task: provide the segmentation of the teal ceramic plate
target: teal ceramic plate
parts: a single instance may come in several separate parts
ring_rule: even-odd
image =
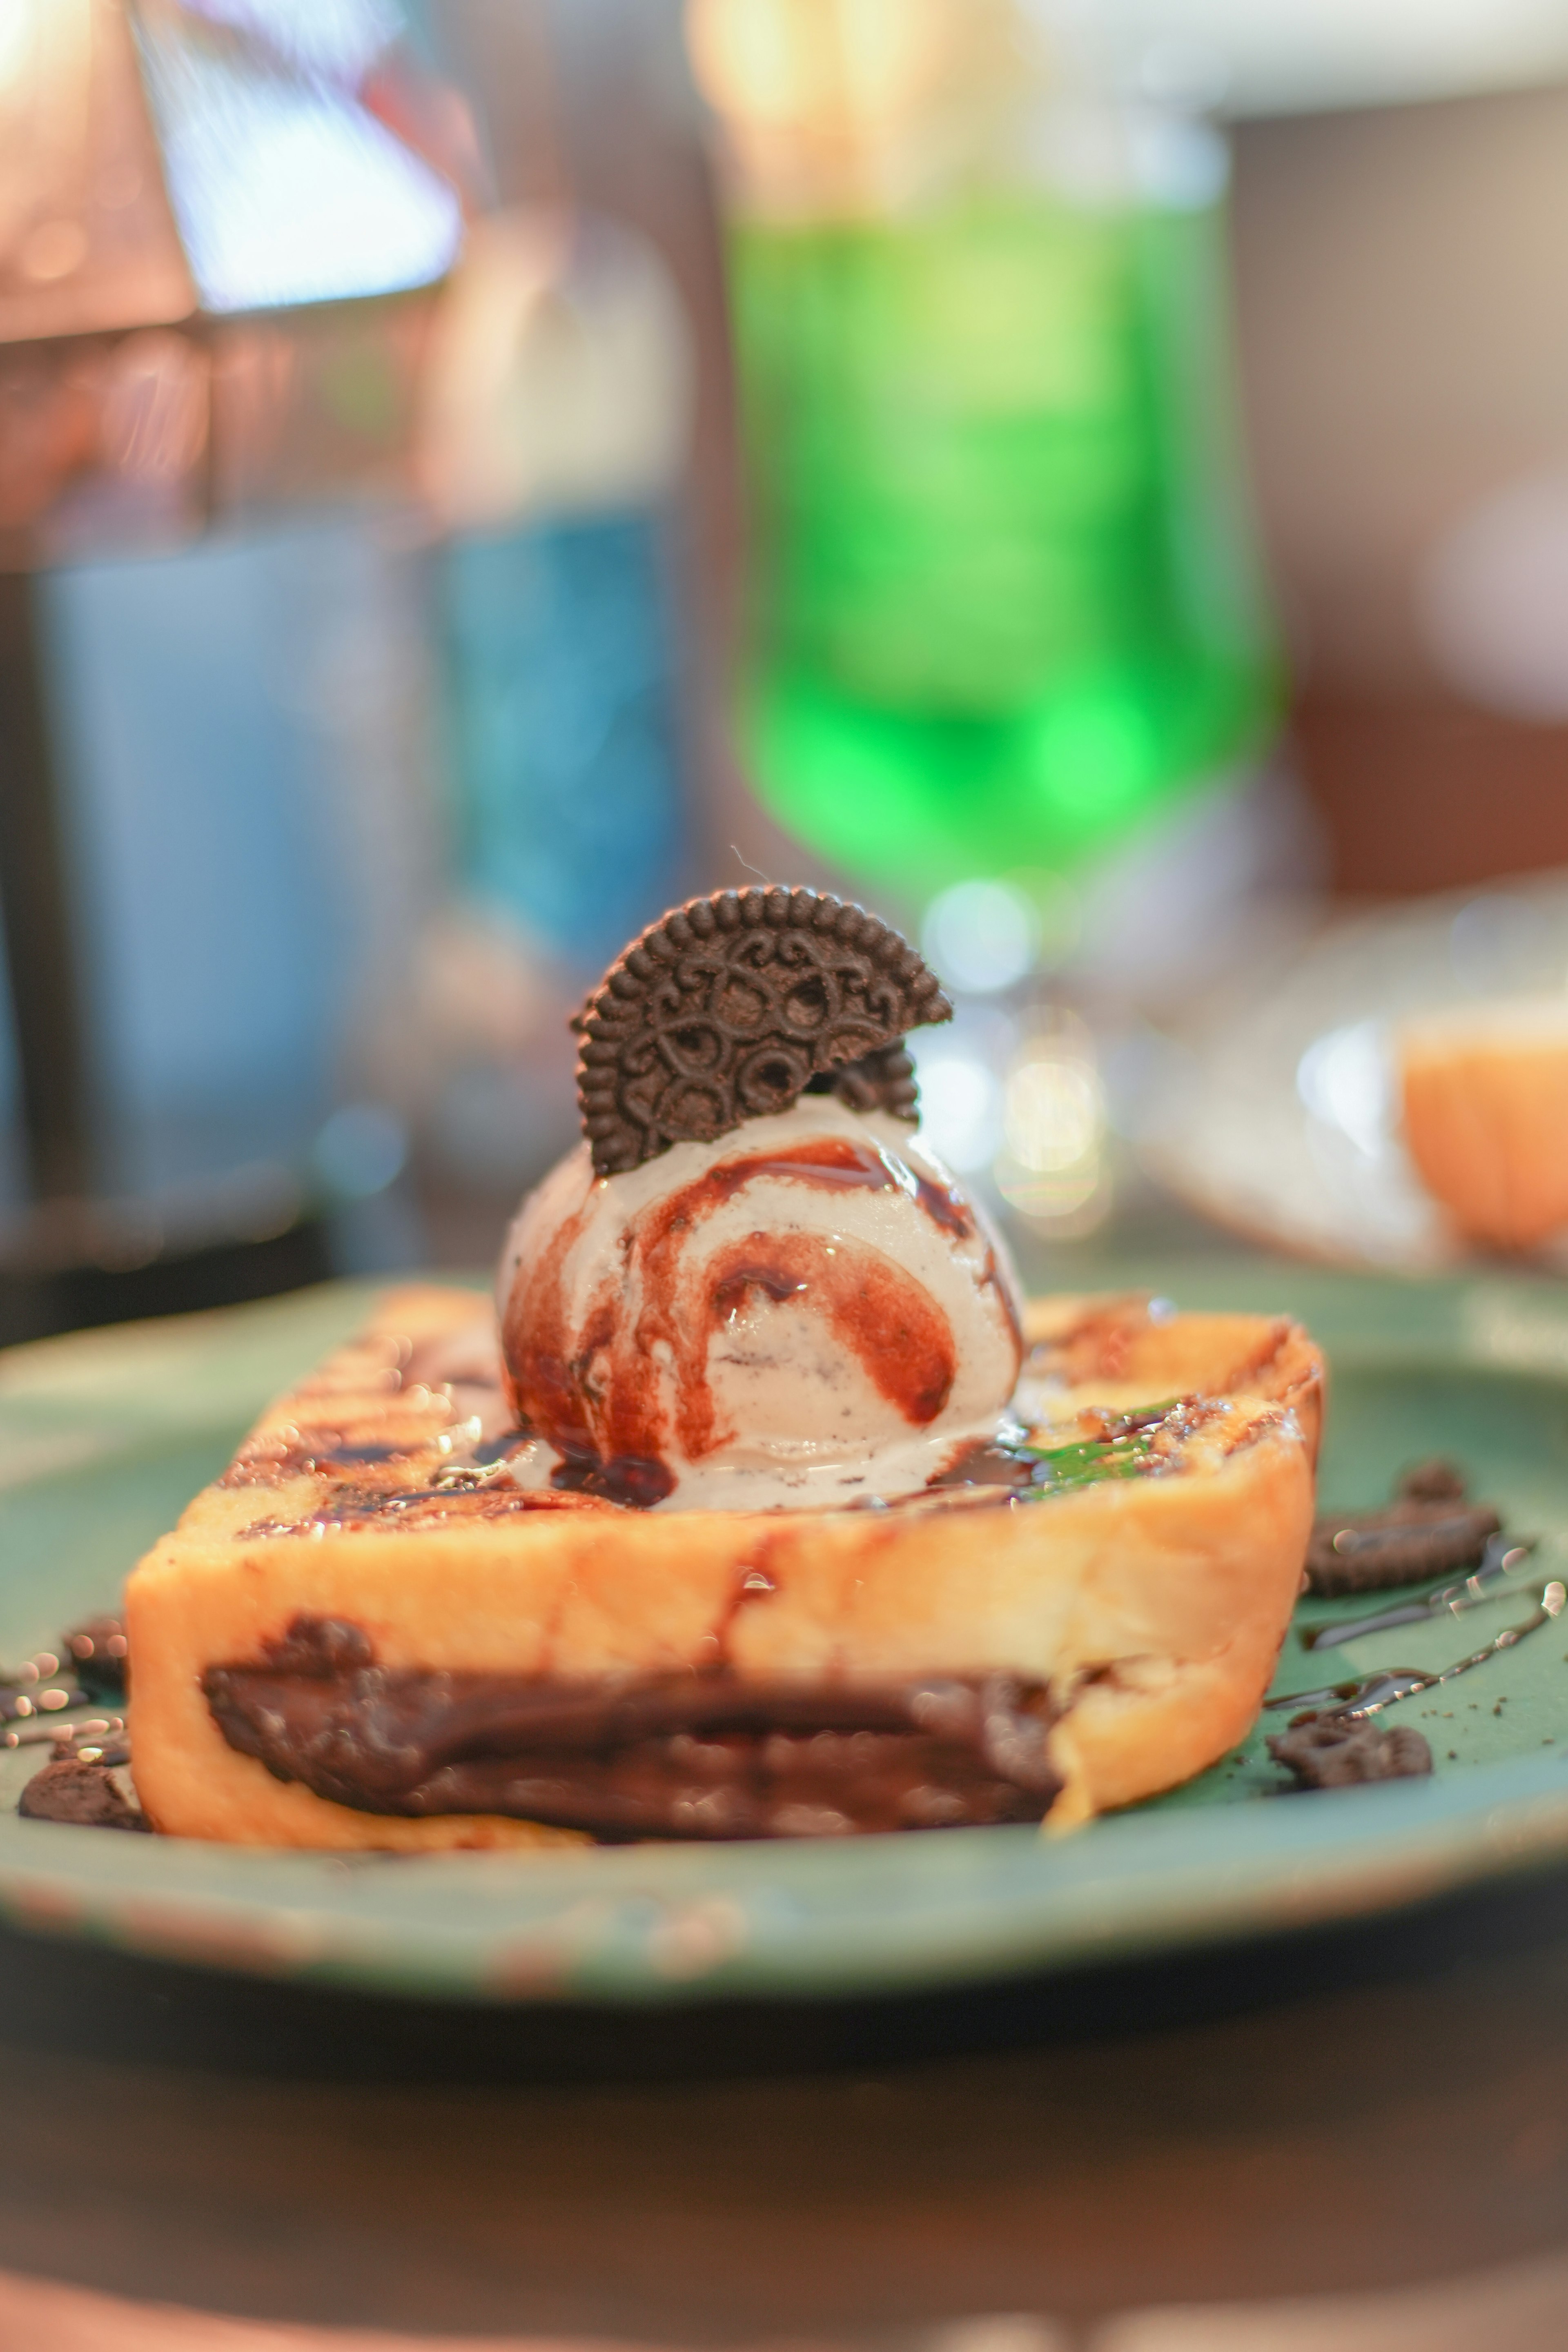
[[[31,1760],[13,1753],[0,1767],[0,1911],[22,1927],[251,1972],[439,1998],[625,2001],[891,1990],[1055,1968],[1384,1910],[1568,1851],[1568,1615],[1452,1684],[1406,1699],[1382,1720],[1414,1722],[1435,1749],[1436,1777],[1346,1791],[1286,1796],[1259,1736],[1175,1795],[1058,1841],[1012,1829],[795,1844],[629,1848],[554,1857],[345,1858],[262,1853],[26,1822],[13,1809]],[[111,1604],[127,1567],[224,1462],[257,1408],[360,1318],[365,1294],[342,1286],[258,1307],[49,1342],[0,1358],[0,1658],[25,1656],[87,1612]],[[1330,1344],[1334,1387],[1322,1492],[1346,1506],[1382,1500],[1398,1466],[1426,1454],[1453,1453],[1513,1527],[1542,1538],[1527,1585],[1464,1618],[1362,1639],[1333,1653],[1332,1679],[1385,1666],[1444,1666],[1525,1616],[1544,1579],[1568,1570],[1568,1290],[1493,1282],[1420,1286],[1231,1263],[1161,1269],[1155,1284],[1187,1304],[1290,1307]],[[1276,1688],[1302,1690],[1328,1679],[1296,1633],[1287,1643]]]

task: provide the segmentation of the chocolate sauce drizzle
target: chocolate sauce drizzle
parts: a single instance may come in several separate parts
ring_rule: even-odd
[[[112,1701],[123,1704],[129,1683],[128,1647],[122,1623],[117,1617],[105,1614],[90,1618],[63,1635],[54,1649],[37,1652],[18,1668],[0,1670],[0,1744],[10,1748],[69,1739],[76,1726],[68,1718],[85,1706]]]
[[[1553,1579],[1542,1587],[1535,1609],[1526,1619],[1500,1632],[1492,1641],[1438,1672],[1393,1667],[1313,1690],[1281,1695],[1264,1700],[1265,1712],[1295,1708],[1291,1726],[1318,1718],[1321,1713],[1347,1717],[1366,1717],[1412,1695],[1443,1685],[1499,1656],[1559,1617],[1568,1601],[1568,1586]]]
[[[1500,1532],[1489,1537],[1476,1570],[1463,1580],[1406,1601],[1353,1618],[1337,1620],[1304,1632],[1300,1637],[1302,1647],[1310,1651],[1327,1650],[1366,1636],[1446,1614],[1458,1615],[1498,1597],[1502,1580],[1524,1567],[1535,1547],[1533,1538],[1515,1539]]]

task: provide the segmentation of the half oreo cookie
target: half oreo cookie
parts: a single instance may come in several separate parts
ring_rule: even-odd
[[[902,1039],[910,1029],[951,1019],[952,1007],[921,957],[895,929],[862,908],[828,894],[779,886],[697,898],[661,919],[618,959],[572,1024],[581,1040],[577,1078],[583,1125],[599,1176],[629,1171],[682,1140],[710,1141],[753,1117],[784,1111],[806,1092],[833,1092],[859,1110],[879,1108],[913,1122],[919,1093]]]

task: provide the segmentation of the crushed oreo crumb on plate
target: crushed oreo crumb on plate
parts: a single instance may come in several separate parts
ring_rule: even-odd
[[[22,1818],[49,1822],[148,1832],[151,1826],[135,1798],[123,1766],[63,1756],[45,1766],[25,1786],[17,1808]]]
[[[1330,1715],[1316,1717],[1268,1739],[1268,1748],[1274,1760],[1292,1772],[1299,1789],[1331,1789],[1394,1779],[1431,1775],[1434,1768],[1431,1748],[1424,1736],[1407,1726],[1382,1727],[1363,1717]]]
[[[1468,1482],[1458,1465],[1445,1457],[1435,1457],[1412,1465],[1401,1475],[1396,1486],[1395,1500],[1465,1503],[1468,1499]]]
[[[1450,1461],[1436,1459],[1415,1465],[1400,1477],[1394,1502],[1374,1510],[1321,1515],[1314,1524],[1306,1559],[1307,1587],[1319,1598],[1342,1598],[1405,1585],[1474,1568],[1480,1564],[1489,1538],[1500,1532],[1501,1519],[1489,1506],[1469,1503],[1464,1475]]]

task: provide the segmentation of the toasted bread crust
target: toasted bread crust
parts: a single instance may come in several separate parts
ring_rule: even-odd
[[[1031,1301],[1024,1318],[1029,1374],[1037,1381],[1060,1382],[1060,1403],[1047,1398],[1050,1420],[1068,1420],[1093,1405],[1116,1412],[1166,1397],[1188,1394],[1265,1400],[1294,1412],[1314,1467],[1321,1445],[1326,1384],[1322,1354],[1303,1328],[1288,1318],[1234,1313],[1178,1313],[1139,1294],[1105,1297],[1056,1297]]]
[[[385,1475],[405,1496],[426,1487],[458,1410],[448,1391],[402,1381],[409,1346],[461,1333],[484,1311],[470,1293],[413,1288],[389,1296],[369,1329],[264,1415],[225,1479],[204,1491],[131,1577],[126,1607],[135,1679],[135,1777],[155,1826],[176,1834],[271,1845],[410,1847],[563,1842],[564,1835],[488,1817],[396,1821],[330,1803],[226,1746],[201,1694],[205,1666],[253,1657],[300,1613],[353,1619],[386,1664],[580,1676],[728,1664],[740,1675],[854,1679],[1003,1669],[1048,1679],[1065,1709],[1058,1738],[1069,1784],[1058,1820],[1122,1804],[1190,1777],[1241,1738],[1254,1717],[1297,1596],[1310,1520],[1321,1365],[1297,1327],[1246,1317],[1151,1318],[1145,1301],[1044,1303],[1033,1369],[1048,1393],[1053,1433],[1081,1412],[1184,1393],[1208,1395],[1172,1470],[1013,1505],[991,1489],[958,1489],[879,1512],[629,1512],[574,1496],[543,1509],[460,1495],[342,1517],[342,1472],[307,1466],[310,1433],[408,1451]],[[760,1567],[773,1588],[760,1605],[740,1605],[741,1579]]]

